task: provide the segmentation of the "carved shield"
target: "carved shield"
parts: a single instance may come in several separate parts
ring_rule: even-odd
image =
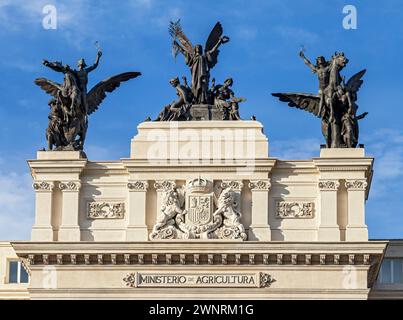
[[[209,193],[204,195],[188,195],[188,207],[187,222],[196,225],[202,225],[206,224],[210,222],[212,218],[212,197]]]

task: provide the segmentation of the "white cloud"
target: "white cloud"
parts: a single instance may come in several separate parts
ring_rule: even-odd
[[[7,173],[0,171],[0,204],[1,208],[0,215],[0,240],[28,240],[30,237],[30,232],[34,219],[34,192],[32,188],[32,180],[29,174],[20,174],[15,172]]]

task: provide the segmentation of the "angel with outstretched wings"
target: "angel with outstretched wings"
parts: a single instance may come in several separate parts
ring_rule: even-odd
[[[64,83],[60,84],[45,78],[37,78],[34,83],[47,93],[53,96],[60,105],[63,114],[59,132],[63,132],[65,136],[64,145],[58,145],[56,150],[83,150],[88,124],[88,116],[96,111],[108,93],[112,92],[119,87],[121,83],[140,76],[141,72],[128,72],[119,74],[104,80],[99,83],[87,93],[88,73],[92,70],[86,70],[85,75],[83,72],[85,64],[82,58],[79,62],[79,69],[75,70],[59,62],[50,62],[45,60],[43,64],[53,70],[64,74]],[[53,138],[47,135],[48,142]],[[49,149],[52,150],[52,144],[49,142]],[[98,52],[97,64],[101,54]]]
[[[210,102],[209,91],[210,70],[216,65],[219,52],[219,47],[229,41],[229,37],[223,35],[223,29],[221,23],[217,22],[211,32],[205,45],[204,52],[202,45],[198,44],[193,47],[190,41],[184,33],[179,20],[178,21],[170,23],[169,32],[173,40],[173,52],[175,57],[179,52],[184,55],[186,65],[190,68],[192,80],[191,86],[193,95],[194,95],[196,104],[205,104]]]

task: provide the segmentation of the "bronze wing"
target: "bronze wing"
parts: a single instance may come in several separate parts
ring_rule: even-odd
[[[318,95],[309,94],[293,93],[273,93],[272,96],[279,98],[280,101],[288,103],[288,106],[310,112],[311,113],[318,117],[321,117],[321,113],[324,113],[319,110],[320,100]]]
[[[366,72],[366,69],[364,69],[351,77],[348,81],[346,85],[346,90],[353,93],[357,93],[361,87],[364,81],[362,79]]]
[[[57,98],[58,96],[57,97],[58,92],[62,90],[62,85],[52,81],[45,78],[38,78],[33,82],[37,85],[48,94],[52,95],[53,97]]]
[[[218,42],[223,34],[223,28],[220,22],[217,22],[216,24],[210,33],[205,45],[205,51],[206,53],[210,51]],[[217,63],[217,59],[220,51],[216,50],[217,51],[210,53],[212,54],[211,59],[210,65],[211,69]]]
[[[106,93],[110,93],[120,86],[121,83],[137,77],[142,74],[139,72],[127,72],[109,78],[102,81],[98,83],[95,87],[91,89],[87,95],[88,116],[97,110],[99,106],[106,96]]]

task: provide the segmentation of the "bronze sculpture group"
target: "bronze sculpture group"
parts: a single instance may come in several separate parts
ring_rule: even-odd
[[[98,51],[96,60],[93,66],[87,67],[84,59],[80,59],[77,64],[77,69],[72,69],[69,65],[64,65],[60,62],[51,62],[44,60],[43,65],[53,70],[64,74],[64,83],[60,84],[44,78],[39,78],[34,81],[42,89],[53,97],[48,103],[50,108],[49,119],[49,123],[46,134],[48,145],[48,150],[67,151],[82,151],[84,148],[84,144],[88,127],[88,116],[97,110],[107,93],[114,91],[121,83],[137,77],[142,74],[138,72],[127,72],[111,77],[100,82],[87,93],[88,77],[89,73],[97,68],[102,52]]]
[[[359,139],[359,126],[358,121],[364,118],[368,113],[357,115],[357,94],[363,82],[362,78],[367,70],[362,70],[350,78],[346,83],[340,72],[347,65],[348,60],[343,53],[335,53],[330,61],[326,61],[325,57],[318,57],[315,66],[310,62],[301,50],[300,55],[312,71],[318,75],[319,85],[319,91],[317,95],[300,93],[273,93],[272,95],[279,98],[280,101],[287,102],[289,106],[304,110],[314,114],[322,120],[322,133],[325,139],[327,148],[340,148],[342,147],[353,148],[357,147]]]
[[[203,49],[200,44],[193,46],[184,33],[179,21],[169,23],[169,33],[173,40],[172,48],[175,58],[179,52],[184,56],[186,65],[190,68],[191,80],[190,87],[185,76],[182,77],[182,84],[178,77],[172,78],[169,82],[176,91],[177,99],[171,103],[164,106],[155,121],[180,121],[207,120],[240,121],[239,104],[247,99],[236,97],[232,89],[233,79],[228,77],[223,84],[216,84],[214,79],[210,80],[210,71],[217,63],[220,46],[229,42],[229,37],[223,35],[223,27],[218,21],[211,32]],[[97,110],[107,93],[114,91],[121,83],[140,76],[140,72],[128,72],[119,74],[102,81],[87,93],[88,74],[97,68],[103,52],[99,48],[94,65],[88,67],[83,59],[78,60],[77,69],[73,69],[59,62],[42,61],[44,65],[53,70],[64,74],[64,82],[60,84],[44,78],[37,78],[34,82],[53,98],[48,102],[50,109],[48,127],[46,131],[48,150],[65,151],[73,150],[82,152],[88,127],[88,116]],[[322,120],[322,131],[328,148],[356,148],[359,140],[359,121],[365,117],[367,113],[357,115],[357,94],[363,82],[364,70],[357,73],[346,82],[340,73],[349,61],[343,53],[335,53],[329,62],[323,57],[317,57],[315,65],[310,62],[301,50],[300,55],[308,67],[319,77],[319,94],[291,93],[273,93],[273,95],[290,106],[310,112]]]

